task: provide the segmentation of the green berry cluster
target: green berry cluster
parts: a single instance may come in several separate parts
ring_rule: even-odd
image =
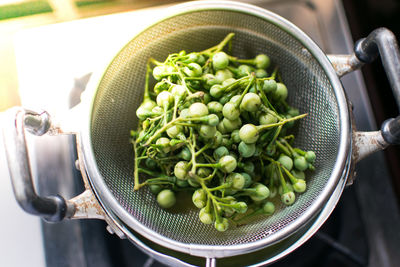
[[[155,194],[158,204],[163,208],[170,208],[176,204],[176,191],[186,191],[192,193],[192,202],[199,210],[199,220],[205,224],[213,224],[218,231],[226,231],[230,224],[239,224],[247,218],[260,214],[272,215],[275,209],[272,199],[279,194],[282,202],[288,206],[295,202],[295,193],[301,193],[306,190],[305,171],[314,169],[315,153],[311,151],[306,152],[293,146],[294,135],[288,135],[288,130],[294,125],[295,121],[306,116],[287,104],[288,89],[281,80],[277,68],[272,68],[270,58],[262,53],[251,59],[239,59],[223,51],[231,42],[234,34],[230,33],[219,44],[203,51],[187,53],[183,51],[169,55],[163,62],[152,59],[148,61],[143,102],[135,112],[140,121],[137,131],[131,131],[132,142],[135,156],[134,165],[134,190],[147,186]],[[155,79],[155,85],[150,90],[151,76]]]

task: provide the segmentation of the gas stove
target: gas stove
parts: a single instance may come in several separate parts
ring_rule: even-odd
[[[83,92],[92,72],[106,60],[113,56],[120,48],[126,42],[155,16],[163,13],[163,6],[149,9],[122,13],[63,23],[32,29],[22,32],[16,36],[15,47],[22,105],[28,107],[38,107],[46,110],[54,116],[61,114],[79,102],[79,95]],[[400,254],[396,252],[400,242],[400,220],[396,197],[391,187],[391,178],[382,153],[376,153],[358,164],[356,169],[357,175],[354,184],[345,190],[334,212],[320,230],[305,244],[282,260],[271,265],[275,266],[396,266],[400,261]],[[41,222],[40,229],[35,221],[33,231],[41,233],[42,254],[48,267],[57,266],[164,266],[139,250],[130,242],[109,234],[103,221],[92,220],[68,221],[56,224]],[[311,37],[327,54],[351,54],[353,44],[341,2],[332,0],[294,1],[249,1],[245,2],[257,5],[277,13],[295,24]],[[40,195],[60,194],[69,199],[83,191],[81,175],[75,168],[76,152],[74,137],[70,136],[29,137],[29,145],[31,149],[31,162]],[[353,104],[355,121],[359,130],[377,130],[361,73],[357,70],[341,79],[349,99]]]

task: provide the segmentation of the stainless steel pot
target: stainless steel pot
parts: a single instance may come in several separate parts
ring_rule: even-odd
[[[240,3],[223,1],[196,1],[168,9],[168,16],[159,20],[135,37],[119,51],[112,61],[93,76],[80,105],[72,110],[66,118],[51,119],[46,112],[35,112],[20,108],[10,110],[10,126],[4,128],[4,137],[14,192],[19,203],[24,210],[54,222],[67,218],[76,219],[89,218],[104,219],[109,225],[109,230],[122,238],[127,237],[144,251],[157,258],[172,265],[203,265],[206,258],[206,265],[215,265],[217,260],[219,265],[246,264],[264,264],[272,262],[293,251],[314,234],[329,216],[339,199],[345,185],[352,180],[353,168],[357,161],[374,152],[399,142],[400,132],[400,117],[385,122],[380,132],[357,132],[351,119],[351,109],[344,93],[339,77],[360,67],[363,63],[370,62],[380,53],[398,103],[400,103],[400,62],[397,44],[394,35],[386,29],[377,29],[366,38],[357,42],[354,54],[326,56],[310,38],[294,25],[275,14],[257,7]],[[249,58],[260,52],[266,52],[281,69],[282,76],[290,91],[289,102],[310,115],[299,124],[298,145],[316,151],[318,158],[316,163],[317,171],[309,178],[308,189],[293,206],[280,210],[270,219],[256,221],[239,229],[233,229],[223,234],[198,223],[196,212],[170,213],[159,208],[148,191],[133,192],[132,150],[128,142],[129,130],[135,127],[135,111],[140,102],[144,80],[145,63],[150,56],[162,59],[169,53],[181,50],[194,51],[206,48],[214,44],[229,32],[235,32],[237,37],[234,43],[233,52],[236,56]],[[86,191],[71,200],[66,200],[60,196],[40,197],[34,190],[25,141],[25,129],[37,135],[49,134],[76,134],[80,169],[84,178]],[[239,257],[249,253],[252,257]]]

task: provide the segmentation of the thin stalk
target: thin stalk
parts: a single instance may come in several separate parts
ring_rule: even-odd
[[[192,142],[189,142],[189,148],[191,152],[192,157],[191,161],[192,163],[192,167],[191,171],[194,175],[196,172],[197,165],[196,160],[196,153],[195,149],[196,145],[196,139],[193,133],[193,128],[190,128],[190,135],[189,140]]]
[[[152,71],[150,65],[150,59],[147,64],[145,80],[145,86],[144,91],[143,102],[150,100],[152,99],[150,99],[149,90],[149,82],[150,72]]]
[[[289,188],[288,188],[285,180],[282,173],[281,168],[281,164],[278,162],[277,161],[274,165],[278,170],[279,174],[279,178],[282,186],[283,192],[284,195],[285,193],[290,192]]]
[[[252,85],[255,80],[255,76],[253,75],[252,75],[250,80],[244,91],[242,93],[239,99],[236,103],[236,106],[234,107],[238,108],[239,107],[241,102],[245,95],[248,91]]]
[[[196,152],[196,156],[197,156],[202,153],[206,150],[211,146],[211,144],[207,144],[204,146]]]
[[[276,110],[270,102],[265,94],[262,89],[258,89],[258,93],[259,92],[261,96],[261,100],[265,103],[263,104],[268,107],[276,113],[274,114],[277,114]]]
[[[280,126],[291,121],[297,120],[305,117],[308,114],[302,114],[291,118],[287,118],[280,121],[280,122],[264,125],[262,125],[256,126],[259,131],[263,130],[277,126]]]
[[[174,119],[167,123],[155,132],[147,141],[144,145],[145,147],[148,146],[165,131],[175,123],[183,119],[179,117],[179,118]]]
[[[139,182],[139,167],[138,152],[136,144],[136,142],[133,142],[134,152],[135,156],[134,161],[134,190],[136,190],[140,189]]]
[[[235,34],[233,33],[229,33],[219,44],[215,46],[205,50],[201,51],[200,53],[206,54],[211,53],[215,53],[221,51],[228,42],[233,38]]]
[[[223,189],[225,189],[231,187],[227,184],[223,184],[221,185],[220,185],[216,187],[211,188],[207,189],[211,192],[216,191]]]
[[[280,142],[277,139],[276,142],[275,142],[280,150],[285,154],[290,157],[292,157],[292,154],[290,150]]]

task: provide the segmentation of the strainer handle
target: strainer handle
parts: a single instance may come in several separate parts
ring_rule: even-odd
[[[366,37],[356,42],[354,50],[355,55],[362,63],[370,63],[376,59],[379,54],[389,81],[398,106],[400,110],[400,56],[399,49],[395,35],[389,30],[385,28],[378,28],[373,31]],[[400,115],[396,118],[387,119],[382,125],[381,132],[384,139],[388,144],[400,144]]]
[[[39,136],[44,134],[49,131],[51,124],[49,115],[46,111],[37,112],[18,107],[6,111],[13,117],[11,125],[3,126],[3,135],[4,143],[14,194],[19,205],[27,212],[31,214],[40,216],[50,222],[57,222],[70,215],[75,213],[75,206],[67,201],[62,197],[58,195],[42,197],[37,194],[33,183],[29,158],[25,135],[25,129],[34,134]]]

